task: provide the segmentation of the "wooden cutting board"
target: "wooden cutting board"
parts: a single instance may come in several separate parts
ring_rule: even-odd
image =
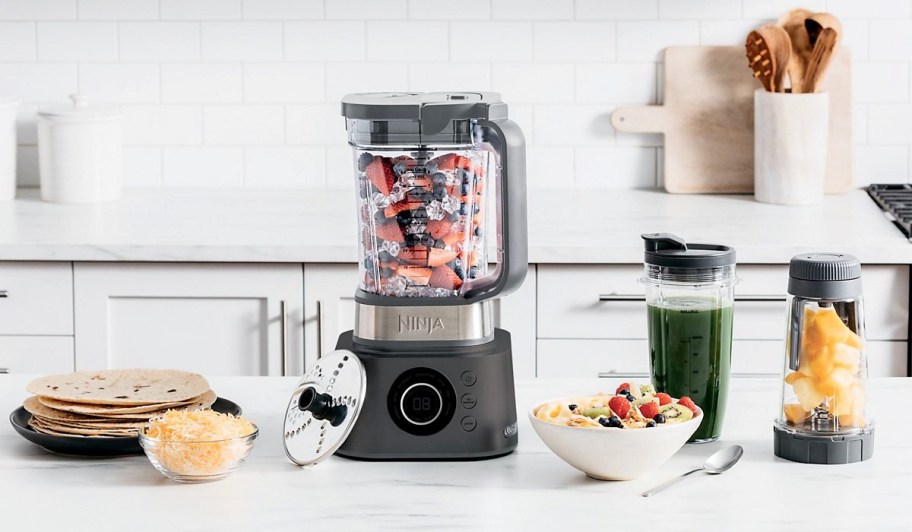
[[[666,191],[673,193],[748,193],[753,191],[753,93],[762,86],[750,73],[743,46],[686,46],[666,48],[664,65],[664,105],[623,107],[614,111],[611,116],[612,125],[621,132],[664,133],[664,181]],[[853,188],[851,62],[850,51],[843,47],[837,52],[819,90],[830,93],[830,119],[826,189],[827,193],[841,193]]]

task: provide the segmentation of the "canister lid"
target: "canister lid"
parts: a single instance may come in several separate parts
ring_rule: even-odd
[[[641,235],[645,242],[645,252],[644,257],[646,264],[671,268],[690,269],[703,269],[729,266],[736,264],[736,254],[734,249],[728,246],[713,244],[688,243],[678,236],[668,233],[652,233]]]
[[[97,104],[91,103],[90,98],[84,95],[77,94],[70,95],[73,104],[61,104],[44,107],[38,111],[38,115],[44,118],[51,119],[59,119],[80,121],[107,120],[119,117],[122,113],[121,107],[113,104]]]
[[[283,430],[283,442],[286,454],[290,460],[299,465],[312,465],[332,455],[344,442],[353,428],[360,414],[366,392],[366,371],[358,356],[348,350],[338,350],[322,357],[317,363],[302,379],[296,388],[287,406]]]
[[[861,273],[861,264],[858,258],[848,254],[827,252],[796,255],[790,260],[788,293],[802,297],[829,299],[848,299],[860,296],[862,292]]]

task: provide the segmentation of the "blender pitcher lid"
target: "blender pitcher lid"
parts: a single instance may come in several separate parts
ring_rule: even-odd
[[[437,133],[453,120],[472,119],[488,119],[507,118],[507,108],[499,93],[489,92],[440,92],[420,93],[388,92],[386,93],[355,93],[345,95],[342,100],[342,114],[346,119],[375,120],[379,121],[400,120],[420,121],[428,133]]]
[[[668,233],[650,233],[641,235],[644,240],[645,248],[644,259],[646,264],[670,268],[685,269],[702,269],[715,268],[733,265],[736,263],[736,257],[735,250],[729,246],[713,244],[688,243],[678,236]]]
[[[317,363],[300,381],[287,406],[283,428],[283,442],[286,454],[291,461],[299,465],[311,465],[319,462],[331,455],[342,445],[351,432],[361,412],[366,391],[366,371],[358,356],[348,350],[338,350],[322,357]]]

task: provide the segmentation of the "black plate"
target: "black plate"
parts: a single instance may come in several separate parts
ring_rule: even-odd
[[[103,437],[61,436],[45,434],[36,431],[28,425],[31,414],[23,407],[19,407],[10,414],[10,421],[13,427],[21,436],[51,452],[70,455],[85,456],[115,456],[144,454],[137,437]],[[217,398],[210,408],[217,412],[235,415],[240,415],[242,410],[235,402],[222,398]]]

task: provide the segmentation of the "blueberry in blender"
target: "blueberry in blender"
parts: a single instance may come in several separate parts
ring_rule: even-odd
[[[393,166],[393,170],[394,174],[398,177],[402,177],[402,176],[407,170],[407,166],[402,162],[398,162]]]
[[[433,197],[437,200],[443,200],[448,194],[447,188],[443,185],[439,185],[434,188],[433,193]]]
[[[358,167],[359,171],[364,172],[369,164],[373,161],[373,155],[368,152],[364,152],[359,155],[358,161]]]
[[[431,178],[432,182],[435,187],[445,185],[446,181],[446,175],[440,172],[433,173]]]

